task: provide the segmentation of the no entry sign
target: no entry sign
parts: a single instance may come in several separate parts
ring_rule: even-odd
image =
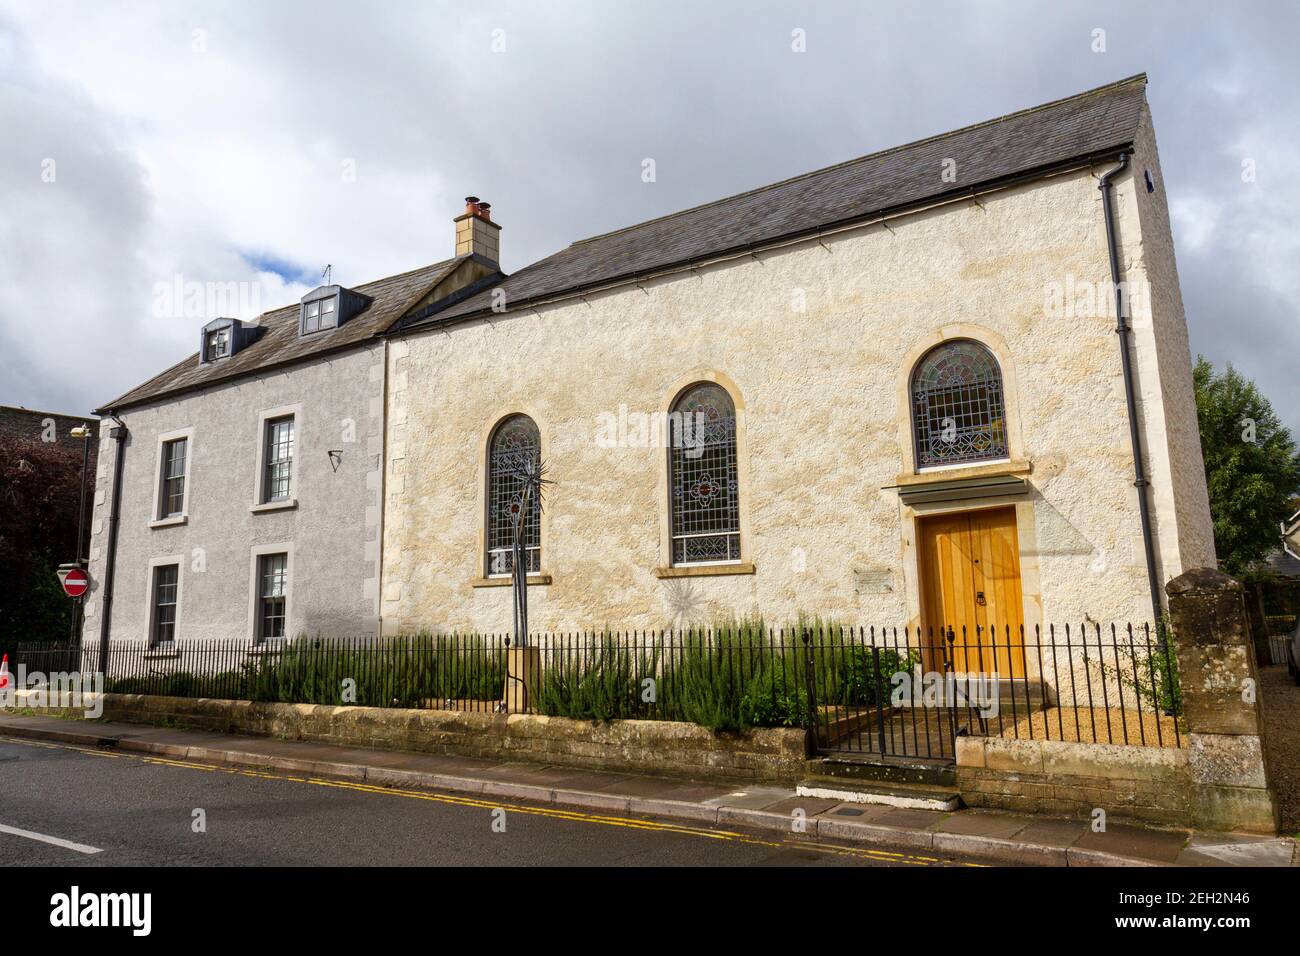
[[[58,572],[61,584],[66,594],[70,597],[77,598],[85,594],[89,587],[89,578],[85,571],[77,566],[70,568],[60,568]]]

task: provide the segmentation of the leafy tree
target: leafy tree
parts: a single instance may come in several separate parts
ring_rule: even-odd
[[[1194,369],[1194,385],[1202,449],[1204,455],[1216,550],[1223,570],[1239,577],[1278,546],[1279,521],[1289,516],[1289,501],[1300,489],[1300,458],[1294,441],[1256,385],[1229,365],[1219,374],[1211,363],[1201,355]]]
[[[78,507],[82,460],[77,449],[0,435],[0,649],[9,650],[17,642],[68,639],[72,622],[73,602],[62,593],[55,573],[59,564],[75,558]],[[93,474],[87,474],[87,502],[93,494]]]

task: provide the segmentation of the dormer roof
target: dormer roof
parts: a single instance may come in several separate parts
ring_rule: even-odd
[[[254,323],[243,324],[264,329],[257,339],[230,356],[214,362],[199,362],[199,353],[190,356],[102,407],[102,413],[221,383],[231,379],[307,360],[314,357],[349,348],[380,334],[456,269],[466,257],[458,257],[358,286],[351,291],[369,301],[366,308],[326,334],[300,335],[301,302],[266,312]],[[205,327],[217,323],[237,320],[213,319]]]

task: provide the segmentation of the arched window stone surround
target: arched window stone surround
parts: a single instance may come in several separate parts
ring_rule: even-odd
[[[1018,379],[1015,361],[1004,340],[997,333],[979,326],[963,323],[946,326],[917,340],[903,358],[897,373],[897,418],[902,475],[913,474],[928,467],[918,463],[913,435],[913,377],[920,362],[937,347],[947,342],[965,339],[981,344],[992,354],[1001,372],[1003,408],[1006,437],[1006,459],[1020,463],[1024,457],[1020,416]],[[957,463],[956,467],[977,467],[990,464],[989,460]]]
[[[739,559],[722,562],[674,565],[671,476],[672,472],[671,448],[665,448],[658,480],[658,495],[660,518],[660,566],[655,569],[656,576],[663,578],[754,573],[749,517],[750,513],[750,490],[746,428],[746,404],[740,389],[730,377],[716,369],[701,367],[678,379],[662,392],[663,398],[659,413],[666,423],[682,397],[694,386],[709,383],[722,388],[730,400],[735,416],[735,470],[739,525]]]

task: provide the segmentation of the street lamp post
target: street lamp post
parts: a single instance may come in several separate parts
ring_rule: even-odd
[[[81,471],[77,531],[77,536],[74,559],[76,564],[84,569],[86,565],[83,554],[85,505],[89,444],[91,429],[85,425],[79,425],[70,430],[70,435],[83,441],[83,459]],[[85,598],[82,596],[75,599],[72,621],[71,640],[73,644],[78,643],[78,633]]]
[[[524,528],[529,509],[532,489],[531,481],[527,481],[522,490],[520,511],[513,530],[512,551],[512,582],[514,646],[523,647],[527,645],[528,625],[527,594],[527,554],[524,542]]]
[[[535,499],[540,513],[544,488],[552,482],[547,476],[547,464],[540,460],[534,461],[530,459],[520,465],[515,474],[521,484],[519,500],[519,511],[513,526],[512,563],[513,622],[514,626],[513,647],[527,647],[528,631],[527,554],[525,539],[527,522]]]

